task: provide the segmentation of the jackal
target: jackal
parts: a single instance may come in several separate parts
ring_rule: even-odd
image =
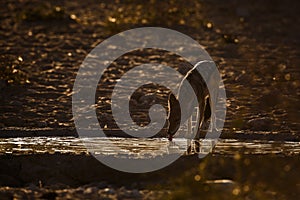
[[[194,66],[191,70],[189,70],[180,84],[179,89],[177,94],[170,93],[168,97],[169,114],[168,115],[168,135],[170,142],[173,136],[178,130],[180,126],[181,121],[185,123],[191,116],[196,106],[198,108],[197,115],[196,126],[195,128],[196,132],[195,137],[189,139],[197,139],[205,137],[207,131],[205,131],[207,125],[209,120],[211,120],[211,124],[210,131],[216,130],[216,125],[215,108],[217,99],[220,79],[217,69],[213,61],[201,61]],[[190,87],[186,87],[188,83],[192,89],[189,89]]]

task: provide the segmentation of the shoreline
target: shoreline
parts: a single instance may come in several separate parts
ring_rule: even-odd
[[[33,129],[25,128],[5,128],[0,130],[0,138],[33,137],[78,137],[77,132],[75,128],[60,128],[56,129],[50,128],[31,128]],[[250,130],[243,131],[237,131],[234,133],[226,130],[221,133],[220,139],[225,139],[250,140],[256,140],[279,141],[287,141],[300,142],[299,135],[290,133],[275,132],[265,131],[248,131]],[[106,130],[105,133],[108,137],[121,137],[128,138],[127,134],[120,130]]]

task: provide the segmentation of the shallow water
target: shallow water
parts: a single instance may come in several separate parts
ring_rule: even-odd
[[[117,157],[121,157],[125,155],[129,157],[137,157],[142,158],[153,157],[172,154],[185,154],[188,141],[183,138],[176,138],[173,142],[169,142],[167,139],[161,138],[100,138],[83,138],[83,139],[72,137],[27,137],[23,138],[6,138],[0,139],[0,154],[26,155],[27,154],[53,154],[57,153],[62,154],[87,154],[88,152],[85,145],[89,147],[91,152],[102,155],[112,155]],[[213,153],[211,154],[234,155],[237,153],[251,155],[263,155],[267,154],[288,156],[291,155],[300,155],[300,142],[287,142],[270,141],[256,140],[248,141],[228,139],[211,140],[210,139],[200,140],[199,154]]]

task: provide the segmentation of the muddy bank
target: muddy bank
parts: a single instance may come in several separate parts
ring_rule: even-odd
[[[175,139],[172,144],[166,139],[137,139],[111,138],[112,145],[107,146],[107,138],[86,138],[85,143],[90,142],[93,146],[92,152],[99,156],[104,155],[123,159],[125,153],[128,159],[136,159],[142,157],[160,157],[176,153],[181,155],[177,160],[168,166],[153,172],[143,173],[127,173],[118,171],[103,164],[90,154],[80,139],[71,137],[40,137],[26,138],[13,138],[1,139],[0,160],[0,197],[10,197],[15,196],[18,200],[27,197],[37,198],[46,197],[57,199],[64,198],[68,196],[75,198],[93,198],[106,197],[110,199],[127,198],[138,199],[179,198],[197,199],[199,195],[203,196],[230,199],[239,199],[248,197],[251,199],[261,197],[267,198],[294,199],[299,195],[300,184],[297,174],[300,168],[299,158],[300,150],[299,142],[284,142],[256,141],[222,140],[218,142],[206,140],[201,142],[200,154],[182,155],[186,149],[186,139]],[[216,144],[212,150],[211,147]]]
[[[6,172],[1,177],[1,185],[6,186],[0,188],[0,197],[2,198],[15,196],[18,200],[27,197],[60,199],[68,197],[87,198],[100,198],[109,197],[109,199],[118,199],[126,196],[131,199],[135,199],[182,198],[196,199],[200,196],[215,197],[222,197],[226,199],[239,199],[248,197],[251,199],[262,197],[269,199],[275,198],[286,199],[297,199],[300,189],[300,183],[297,175],[300,168],[298,156],[292,156],[284,157],[273,155],[246,155],[237,153],[232,156],[221,156],[223,155],[209,156],[202,160],[195,156],[190,156],[182,157],[174,163],[166,168],[153,173],[139,174],[128,174],[113,170],[101,164],[92,157],[84,155],[39,155],[13,156],[5,155],[0,156],[1,172]]]

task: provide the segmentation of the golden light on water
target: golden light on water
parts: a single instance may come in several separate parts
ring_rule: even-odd
[[[55,10],[56,12],[60,12],[62,10],[61,7],[57,6],[56,5]]]
[[[289,74],[287,74],[284,76],[285,80],[289,81],[291,79],[291,75]]]
[[[251,188],[247,185],[246,184],[243,188],[244,193],[245,192],[248,192],[250,189]]]
[[[179,22],[179,24],[184,25],[185,24],[185,20],[183,19],[182,18]]]
[[[236,160],[240,160],[241,159],[241,155],[238,153],[237,152],[234,156],[235,161]]]
[[[112,22],[113,23],[114,23],[118,20],[115,18],[110,16],[109,18],[108,16],[108,21]]]
[[[209,29],[213,28],[213,24],[210,22],[209,21],[206,25],[207,28]]]
[[[236,187],[238,188],[234,188],[232,192],[232,194],[236,196],[240,194],[240,188]]]
[[[200,181],[201,180],[201,176],[199,175],[195,175],[194,178],[195,181]]]
[[[75,14],[71,14],[70,17],[70,18],[74,20],[78,18],[77,17]]]

